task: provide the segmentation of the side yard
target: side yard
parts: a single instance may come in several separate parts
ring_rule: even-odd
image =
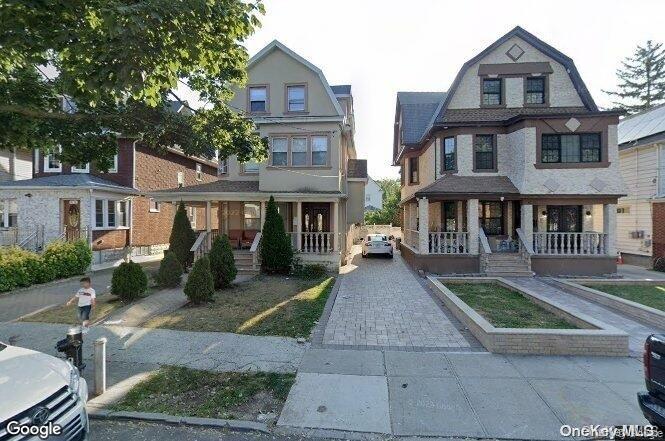
[[[598,290],[606,293],[612,295],[663,311],[665,311],[665,284],[661,285],[642,285],[638,284],[634,285],[618,284],[611,285],[609,284],[582,284],[584,286]]]

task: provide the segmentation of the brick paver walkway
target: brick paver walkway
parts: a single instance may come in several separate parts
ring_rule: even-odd
[[[360,254],[355,254],[351,263],[342,269],[342,278],[335,302],[323,336],[323,344],[362,346],[445,348],[468,348],[469,344],[421,285],[406,265],[399,253],[395,252],[395,259],[373,258],[363,259]]]

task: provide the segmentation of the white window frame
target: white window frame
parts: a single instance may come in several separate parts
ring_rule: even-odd
[[[90,171],[90,163],[86,163],[85,166],[85,168],[79,168],[73,165],[71,167],[71,172],[74,173],[89,173]]]
[[[330,159],[330,138],[326,135],[312,135],[310,139],[310,155],[309,161],[312,167],[328,167]],[[314,153],[320,153],[320,151],[315,151],[314,148],[315,144],[314,139],[319,138],[325,139],[326,143],[326,148],[325,152],[326,154],[326,158],[324,164],[314,164]]]
[[[218,165],[219,163],[218,170],[218,174],[223,175],[228,174],[228,159],[221,159],[223,160],[219,160]]]
[[[178,171],[177,174],[177,184],[178,188],[184,187],[184,181],[185,183],[184,176],[184,172],[180,171]]]
[[[197,211],[195,206],[187,206],[186,208],[189,221],[191,226],[194,231],[196,231],[197,221]]]
[[[243,174],[250,174],[255,175],[259,173],[259,163],[254,161],[248,161],[242,164],[242,170]],[[247,169],[247,164],[255,164],[257,168],[253,169]]]
[[[44,173],[57,173],[62,172],[62,161],[58,159],[59,166],[57,167],[50,167],[50,159],[54,154],[55,153],[52,153],[44,155],[43,170]],[[58,147],[57,151],[58,155],[62,151],[61,147]]]
[[[120,230],[129,229],[131,224],[131,199],[94,198],[91,225],[93,225],[93,230]],[[103,226],[97,226],[97,203],[99,200],[102,204],[102,214]],[[119,225],[121,211],[119,209],[120,203],[125,202],[125,225]],[[109,225],[109,203],[113,203],[114,211],[114,221],[115,225]]]
[[[0,199],[0,228],[13,228],[18,226],[18,206],[16,198],[7,198],[5,199]],[[16,219],[17,217],[16,225],[9,226],[10,209],[9,211],[10,203],[13,201],[16,206]]]
[[[152,198],[149,198],[149,212],[154,213],[159,213],[161,210],[161,206],[160,202],[154,200],[156,199]],[[153,208],[153,203],[154,205],[155,208]]]
[[[117,173],[118,171],[118,155],[117,152],[114,156],[114,163],[113,167],[109,168],[108,173]]]
[[[196,180],[198,181],[202,181],[203,177],[202,169],[202,165],[200,163],[196,163],[195,167],[196,171]]]

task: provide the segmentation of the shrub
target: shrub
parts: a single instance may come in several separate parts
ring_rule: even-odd
[[[54,273],[56,278],[63,278],[83,274],[91,264],[92,258],[92,252],[87,242],[81,240],[70,242],[57,241],[50,243],[46,248],[42,256],[45,264],[49,266]]]
[[[230,286],[237,274],[233,252],[229,241],[227,235],[217,236],[213,242],[209,256],[211,270],[213,277],[215,289],[222,289]]]
[[[197,304],[213,300],[214,290],[214,285],[213,276],[210,267],[209,257],[205,256],[196,261],[191,271],[184,289],[186,295],[192,303]]]
[[[183,271],[182,267],[174,253],[167,251],[160,264],[159,270],[156,277],[156,280],[160,287],[169,288],[180,286]]]
[[[313,280],[322,278],[327,275],[327,267],[324,265],[319,263],[305,264],[298,263],[294,264],[292,274],[296,277],[304,279],[309,279]]]
[[[263,226],[263,232],[261,246],[261,251],[262,267],[263,271],[270,273],[288,273],[291,269],[293,258],[293,250],[289,236],[285,232],[283,220],[277,209],[277,205],[271,195],[267,208],[265,222]]]
[[[196,240],[196,234],[192,228],[186,212],[184,203],[182,201],[178,206],[174,219],[171,233],[169,241],[169,251],[174,253],[182,268],[186,270],[191,263],[192,257],[191,247],[193,246]]]
[[[142,267],[137,263],[131,261],[122,263],[113,271],[111,286],[111,293],[117,296],[124,301],[131,301],[136,299],[146,291],[148,286],[148,279]]]

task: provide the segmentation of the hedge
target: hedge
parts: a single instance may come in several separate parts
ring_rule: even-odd
[[[16,247],[0,249],[0,292],[8,291],[20,287],[25,287],[40,283],[45,283],[57,279],[83,274],[91,264],[92,258],[92,253],[86,241],[64,242],[57,241],[49,244],[42,255]]]

